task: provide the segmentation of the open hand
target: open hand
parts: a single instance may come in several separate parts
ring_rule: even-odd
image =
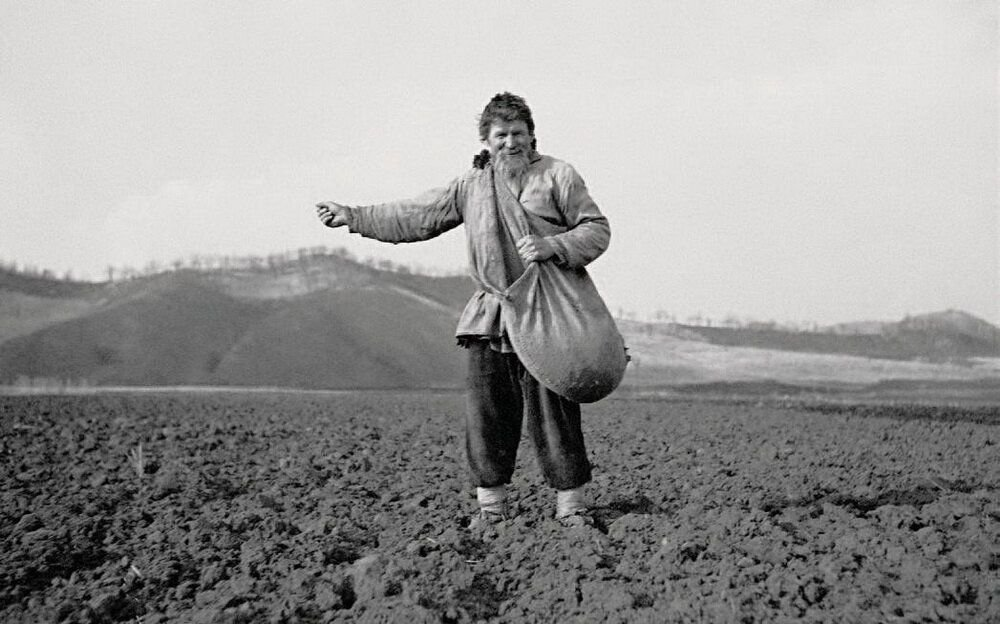
[[[525,263],[538,262],[546,260],[555,255],[555,249],[549,241],[542,237],[534,235],[528,235],[517,241],[517,250],[522,259]]]
[[[317,215],[324,225],[333,228],[348,225],[347,208],[344,206],[331,201],[316,203],[316,209]]]

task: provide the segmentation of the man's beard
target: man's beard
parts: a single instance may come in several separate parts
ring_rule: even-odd
[[[500,151],[493,155],[493,164],[494,168],[502,178],[510,180],[515,180],[520,178],[526,171],[530,163],[527,151],[523,150],[521,152],[513,155]]]

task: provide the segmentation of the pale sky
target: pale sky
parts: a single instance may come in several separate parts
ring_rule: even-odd
[[[479,148],[476,117],[493,94],[507,89],[524,96],[533,110],[540,151],[573,163],[612,225],[612,247],[590,269],[611,309],[651,312],[827,323],[897,318],[955,307],[1000,324],[1000,218],[998,214],[998,14],[996,1],[870,1],[480,2],[57,2],[0,2],[0,259],[102,280],[107,265],[140,267],[196,254],[265,254],[321,244],[346,247],[358,255],[457,271],[466,267],[462,229],[425,243],[391,247],[320,226],[312,205],[321,200],[369,204],[416,195],[462,174]]]

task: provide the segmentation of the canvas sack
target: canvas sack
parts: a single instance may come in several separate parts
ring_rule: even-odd
[[[591,403],[606,397],[617,387],[623,378],[627,363],[624,341],[612,317],[589,275],[582,269],[564,269],[552,262],[530,264],[523,275],[507,289],[501,299],[502,314],[510,342],[523,365],[540,383],[563,397],[579,403]]]
[[[530,263],[516,280],[502,292],[488,287],[500,299],[502,319],[511,344],[526,370],[547,388],[574,402],[591,403],[606,397],[618,386],[624,375],[628,359],[624,342],[611,314],[585,269],[563,267],[552,261]],[[495,200],[506,207],[498,215],[515,239],[533,233],[523,207],[506,189],[504,184],[494,184]]]

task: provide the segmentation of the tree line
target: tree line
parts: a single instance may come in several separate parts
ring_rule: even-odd
[[[457,273],[430,269],[425,267],[394,262],[384,258],[359,258],[344,247],[329,247],[325,245],[319,245],[263,255],[252,254],[239,256],[229,255],[193,254],[186,258],[179,258],[167,263],[152,261],[140,268],[127,265],[121,266],[107,265],[104,271],[102,281],[111,283],[136,279],[173,271],[191,270],[200,272],[223,271],[244,271],[277,273],[291,269],[306,269],[315,259],[328,258],[337,258],[378,270],[406,274],[419,274],[437,276],[451,276]],[[0,259],[0,270],[9,274],[46,280],[72,282],[89,280],[78,280],[71,269],[59,274],[47,268]]]
[[[740,317],[734,314],[730,314],[720,318],[714,318],[701,312],[685,315],[676,314],[659,308],[651,313],[641,314],[635,311],[618,308],[616,316],[621,319],[654,325],[665,325],[707,328],[737,329],[744,330],[792,332],[798,333],[807,332],[820,332],[821,328],[818,323],[811,321],[797,322],[791,321],[781,322],[774,320],[764,321],[747,317]]]

